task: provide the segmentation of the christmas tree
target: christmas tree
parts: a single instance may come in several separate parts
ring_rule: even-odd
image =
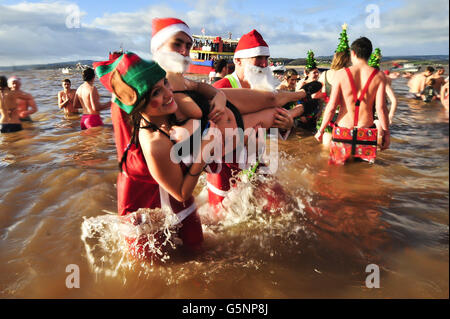
[[[311,70],[317,68],[317,62],[315,58],[314,59],[314,54],[312,50],[309,50],[307,54],[306,66],[306,70],[307,69]]]
[[[347,24],[343,24],[345,25],[342,25],[342,30],[340,34],[338,47],[337,48],[335,51],[336,53],[339,52],[349,52],[349,45],[347,33]]]
[[[368,62],[369,66],[379,69],[380,68],[380,64],[381,58],[382,57],[380,48],[376,48],[372,53],[370,57]]]

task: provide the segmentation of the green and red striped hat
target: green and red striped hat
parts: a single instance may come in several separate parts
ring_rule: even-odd
[[[137,55],[131,52],[126,52],[116,59],[107,61],[93,63],[96,73],[104,87],[114,94],[115,98],[114,102],[122,109],[129,114],[142,100],[145,96],[153,87],[156,83],[165,77],[166,73],[156,62],[144,60]]]

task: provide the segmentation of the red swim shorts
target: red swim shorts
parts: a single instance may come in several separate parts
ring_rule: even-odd
[[[81,118],[80,123],[81,129],[84,130],[88,129],[92,127],[102,126],[103,124],[101,117],[97,114],[84,114]]]

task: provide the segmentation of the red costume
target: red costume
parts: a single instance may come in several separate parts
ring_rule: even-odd
[[[377,68],[373,71],[361,93],[359,99],[357,96],[357,89],[350,71],[347,67],[346,70],[351,86],[355,103],[354,127],[352,129],[340,127],[336,124],[334,125],[332,133],[332,140],[330,148],[330,155],[329,164],[337,164],[342,165],[352,156],[355,158],[359,158],[373,163],[376,159],[377,143],[377,128],[357,128],[359,115],[359,106],[365,95],[371,82],[377,73]]]

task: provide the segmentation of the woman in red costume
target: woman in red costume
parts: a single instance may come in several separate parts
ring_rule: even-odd
[[[127,113],[128,117],[117,121],[117,117],[123,113],[115,109],[115,131],[117,151],[121,160],[117,185],[118,191],[119,214],[123,216],[136,211],[140,208],[157,208],[168,207],[182,224],[177,233],[185,246],[193,250],[199,250],[203,241],[203,236],[201,223],[192,194],[205,164],[201,151],[189,166],[171,160],[171,151],[174,143],[170,138],[171,131],[176,128],[175,117],[178,107],[173,97],[173,92],[166,78],[166,73],[157,63],[140,59],[137,55],[127,52],[115,60],[93,63],[102,84],[113,94],[114,103]],[[129,241],[132,254],[138,257],[151,258],[152,254],[148,249],[144,237],[136,241]],[[212,124],[207,119],[201,123],[203,129]],[[201,150],[209,141],[201,140]],[[135,227],[140,224],[140,220],[134,220]]]

